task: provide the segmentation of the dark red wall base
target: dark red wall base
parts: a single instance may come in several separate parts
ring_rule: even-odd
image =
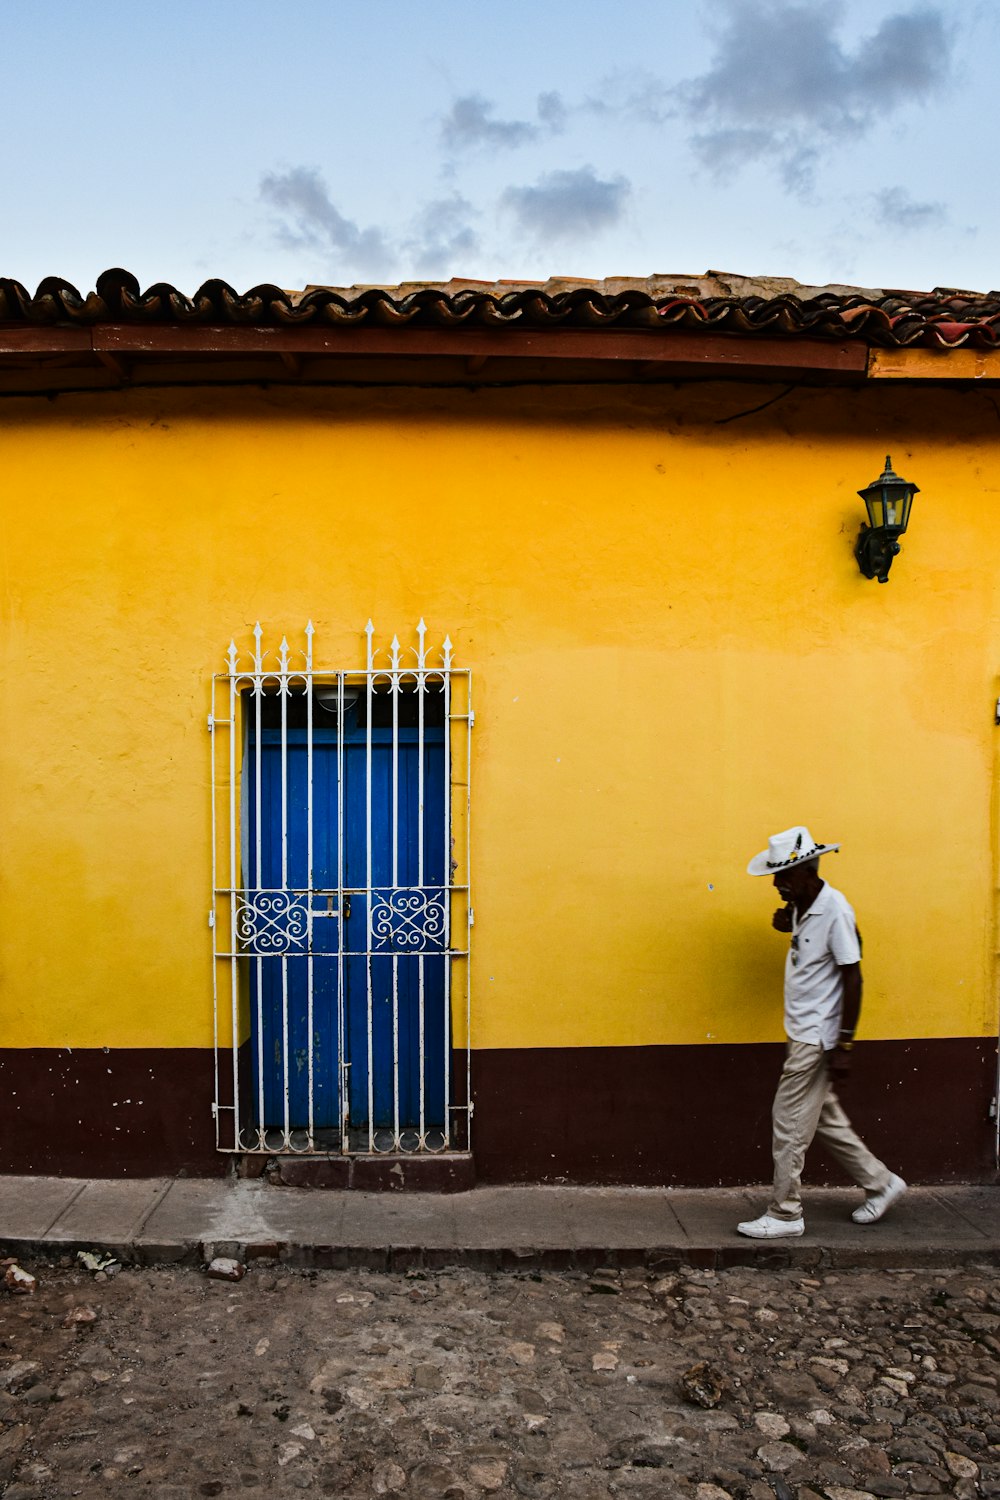
[[[783,1044],[495,1050],[473,1051],[473,1144],[478,1182],[559,1182],[691,1186],[736,1185],[770,1180],[770,1106],[784,1053]],[[852,1054],[852,1079],[840,1092],[841,1101],[869,1148],[914,1182],[983,1181],[994,1179],[992,1100],[995,1088],[997,1043],[991,1039],[966,1039],[860,1042]],[[843,1182],[839,1169],[816,1148],[807,1159],[806,1180],[817,1184]]]
[[[7,1174],[43,1174],[85,1177],[143,1177],[180,1174],[221,1175],[228,1170],[231,1159],[215,1151],[213,1051],[207,1049],[0,1049],[0,1172]]]
[[[783,1052],[780,1044],[494,1050],[473,1052],[473,1151],[477,1181],[704,1186],[762,1182],[770,1177],[770,1103]],[[199,1049],[67,1050],[0,1049],[0,1173],[87,1176],[223,1175],[233,1159],[215,1150],[213,1052]],[[976,1038],[860,1043],[853,1055],[853,1078],[840,1097],[871,1149],[914,1182],[991,1181],[995,1176],[990,1105],[995,1088],[996,1042]],[[806,1178],[813,1183],[841,1181],[836,1168],[816,1150],[807,1161]]]

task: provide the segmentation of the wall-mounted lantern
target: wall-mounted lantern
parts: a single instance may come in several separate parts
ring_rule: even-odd
[[[876,577],[880,583],[886,583],[893,560],[900,550],[898,539],[907,529],[913,496],[919,492],[917,486],[904,480],[892,471],[891,458],[887,454],[884,472],[872,484],[857,492],[865,501],[869,523],[863,523],[855,547],[855,556],[862,574],[868,578]]]

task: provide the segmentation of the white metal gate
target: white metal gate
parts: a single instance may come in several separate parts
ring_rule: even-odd
[[[431,651],[421,619],[410,644],[377,648],[369,620],[364,668],[335,670],[315,665],[313,624],[306,625],[300,646],[265,647],[259,622],[247,651],[230,644],[226,671],[214,676],[209,726],[212,741],[213,901],[212,907],[217,1145],[221,1151],[280,1153],[438,1153],[469,1148],[469,939],[473,918],[469,884],[471,677],[454,664],[450,638]]]

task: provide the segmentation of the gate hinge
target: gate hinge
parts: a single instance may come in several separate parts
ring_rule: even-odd
[[[215,723],[214,716],[210,713],[207,719],[207,726],[210,733],[214,731]]]
[[[470,927],[474,925],[475,917],[474,913],[474,909],[470,905],[468,912],[468,926]]]
[[[996,1119],[997,1115],[997,1098],[995,1095],[991,1100],[989,1108],[989,1119]]]
[[[214,928],[215,924],[215,913],[213,909],[208,915],[208,924],[210,928]]]
[[[1000,698],[998,698],[995,707],[995,723],[1000,726]]]
[[[469,728],[472,729],[475,724],[475,710],[470,709],[468,716],[468,720]],[[998,704],[998,713],[1000,713],[1000,704]]]

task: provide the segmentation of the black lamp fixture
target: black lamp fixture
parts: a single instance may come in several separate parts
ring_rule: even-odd
[[[865,501],[869,523],[863,523],[854,550],[860,570],[866,578],[877,578],[880,583],[886,583],[893,560],[900,550],[898,539],[907,529],[913,496],[919,492],[917,486],[904,480],[892,471],[891,458],[887,454],[884,471],[879,478],[858,493]]]

